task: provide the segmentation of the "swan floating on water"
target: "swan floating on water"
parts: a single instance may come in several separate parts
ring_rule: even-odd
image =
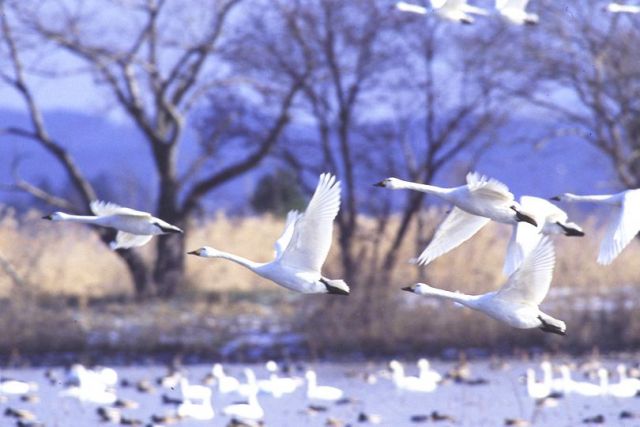
[[[433,392],[437,387],[437,382],[428,380],[413,376],[405,376],[404,369],[401,363],[393,359],[388,365],[392,372],[392,379],[396,387],[401,390],[415,392]]]
[[[263,419],[264,415],[264,411],[257,398],[258,388],[254,385],[248,395],[248,403],[237,403],[226,406],[223,410],[224,414],[240,420],[251,420],[255,421]]]
[[[611,264],[613,261],[640,231],[640,189],[633,189],[624,191],[619,193],[607,195],[577,195],[570,193],[565,193],[561,195],[553,197],[552,200],[567,202],[584,202],[608,205],[613,207],[612,217],[609,223],[605,236],[602,240],[598,257],[597,262],[603,265]]]
[[[236,255],[205,246],[188,254],[203,257],[228,259],[249,269],[255,273],[288,289],[302,293],[323,293],[348,295],[350,291],[349,287],[344,281],[328,279],[320,274],[331,245],[333,222],[340,208],[340,183],[333,175],[327,173],[320,175],[318,184],[305,212],[301,214],[295,211],[289,212],[283,233],[275,244],[276,257],[272,262],[258,263]]]
[[[499,291],[478,295],[470,295],[438,289],[422,283],[403,288],[403,290],[422,295],[453,301],[483,313],[510,326],[523,329],[538,328],[545,332],[549,332],[565,336],[566,330],[565,323],[542,312],[538,307],[548,292],[551,281],[555,258],[553,246],[551,242],[547,237],[543,237],[535,249],[523,262],[520,268],[513,273]]]
[[[533,213],[526,212],[516,201],[506,185],[498,181],[473,172],[466,175],[467,185],[451,188],[443,188],[432,185],[422,184],[405,181],[395,178],[388,178],[374,185],[391,189],[408,189],[418,191],[437,196],[453,204],[453,208],[445,219],[438,227],[432,240],[415,262],[420,265],[426,265],[438,257],[449,252],[473,236],[491,220],[503,223],[514,224],[521,222],[527,222],[535,227],[538,226]]]
[[[316,400],[335,401],[339,400],[343,397],[344,393],[341,389],[331,386],[321,386],[317,385],[317,377],[316,373],[312,370],[308,370],[305,375],[307,382],[307,398],[312,400]]]
[[[64,221],[82,223],[111,228],[118,230],[115,241],[111,242],[110,247],[114,250],[143,246],[155,235],[174,233],[184,233],[181,229],[153,216],[149,213],[140,211],[101,201],[93,201],[90,205],[91,211],[96,215],[74,215],[61,212],[55,212],[42,218],[53,221]]]

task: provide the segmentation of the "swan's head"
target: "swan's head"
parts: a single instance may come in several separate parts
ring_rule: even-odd
[[[271,360],[269,360],[265,365],[266,369],[270,372],[276,372],[278,369],[277,363],[275,361]]]
[[[399,189],[404,188],[402,185],[402,180],[392,177],[383,180],[375,184],[374,185],[374,186],[392,189]]]
[[[561,194],[550,198],[550,200],[557,201],[567,202],[572,201],[572,200],[575,195],[571,193],[563,193]]]
[[[310,370],[308,370],[307,372],[306,370],[305,376],[306,380],[312,382],[316,380],[316,374],[314,371]]]
[[[393,372],[398,371],[403,369],[401,363],[396,360],[391,360],[388,364],[389,369]]]
[[[430,289],[432,289],[429,285],[422,283],[418,283],[405,287],[403,287],[402,290],[420,295],[426,295]]]
[[[578,225],[572,222],[566,222],[564,223],[558,222],[555,223],[562,229],[562,233],[567,236],[576,236],[581,237],[585,235],[585,234],[582,228]]]
[[[224,373],[222,365],[219,363],[215,363],[213,366],[211,371],[214,377],[216,377],[216,378],[224,376]]]
[[[61,221],[65,219],[65,214],[61,212],[54,212],[50,214],[42,217],[42,219],[53,221]]]
[[[187,254],[202,257],[216,257],[218,256],[220,252],[212,247],[205,246],[198,249],[188,252],[187,253]]]
[[[417,361],[417,364],[419,368],[427,370],[430,369],[430,363],[427,359],[423,358],[422,358]]]

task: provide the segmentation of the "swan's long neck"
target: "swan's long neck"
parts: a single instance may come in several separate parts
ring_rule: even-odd
[[[620,197],[618,197],[618,194],[610,195],[577,195],[568,193],[564,195],[563,199],[568,202],[587,202],[605,204],[609,204],[616,205],[620,203]]]
[[[82,223],[88,223],[93,224],[97,222],[98,217],[89,215],[75,215],[71,214],[59,213],[57,220],[60,221],[66,221]]]
[[[459,292],[453,292],[441,289],[430,287],[421,289],[420,294],[434,297],[446,300],[450,300],[470,307],[475,307],[478,296],[464,294]]]
[[[241,265],[249,269],[254,271],[258,268],[264,264],[258,263],[237,255],[217,250],[205,254],[204,257],[211,258],[221,258],[226,259]]]
[[[441,197],[445,197],[453,190],[448,188],[443,188],[431,185],[411,182],[408,181],[398,180],[398,185],[397,183],[396,188],[401,189],[407,189],[422,192],[429,194],[436,195]]]

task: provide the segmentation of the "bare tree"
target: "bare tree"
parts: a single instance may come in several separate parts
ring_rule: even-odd
[[[78,60],[92,75],[96,83],[112,97],[116,105],[143,134],[150,150],[157,175],[157,198],[156,215],[183,228],[202,200],[210,191],[255,167],[269,154],[289,120],[289,109],[306,76],[303,69],[295,76],[273,70],[250,68],[246,57],[235,57],[225,46],[240,43],[234,36],[233,28],[242,25],[242,18],[233,12],[243,6],[239,0],[189,2],[189,8],[176,1],[154,0],[91,2],[11,2],[2,0],[0,4],[4,44],[10,58],[10,67],[2,70],[2,79],[17,90],[24,100],[31,120],[30,128],[10,127],[3,132],[31,140],[53,155],[66,172],[82,200],[82,205],[76,205],[21,180],[15,184],[23,190],[53,205],[86,213],[96,194],[86,175],[65,149],[63,141],[54,141],[47,132],[45,121],[36,99],[37,95],[29,84],[29,70],[24,61],[24,48],[38,44],[62,51]],[[200,106],[204,95],[229,86],[251,94],[245,98],[246,105],[261,106],[267,119],[245,149],[246,155],[233,163],[220,162],[210,144],[202,144],[202,155],[191,164],[183,165],[187,173],[181,175],[179,165],[181,144],[188,117]],[[151,270],[134,251],[117,251],[129,267],[138,296],[149,293],[153,282],[159,295],[169,297],[182,281],[184,268],[184,236],[160,236],[157,241],[157,256]],[[233,74],[234,66],[242,71],[242,75]],[[215,106],[221,112],[224,106]]]
[[[527,61],[528,65],[521,77],[528,82],[526,94],[522,92],[523,84],[507,84],[509,91],[544,111],[552,112],[555,119],[549,138],[557,143],[567,135],[578,138],[597,149],[610,160],[620,182],[627,187],[640,187],[640,56],[637,49],[640,44],[640,26],[634,16],[607,13],[594,7],[593,2],[581,0],[565,6],[552,1],[545,2],[543,6],[547,12],[540,35],[530,39],[527,45],[515,53],[521,52],[524,56],[512,58],[514,62]]]

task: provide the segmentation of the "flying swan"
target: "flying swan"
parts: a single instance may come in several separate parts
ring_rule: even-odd
[[[569,221],[567,213],[545,199],[531,196],[522,196],[520,199],[520,204],[522,208],[536,213],[538,220],[538,227],[534,228],[527,224],[519,223],[513,226],[513,230],[507,250],[507,254],[503,270],[506,275],[510,275],[519,267],[523,260],[530,252],[534,250],[543,235],[562,234],[566,236],[585,236],[581,227],[574,223]]]
[[[613,206],[614,211],[604,238],[601,243],[597,262],[602,265],[609,265],[622,251],[640,231],[640,189],[633,189],[610,195],[577,195],[570,193],[566,193],[552,198],[552,200],[568,202],[588,202],[600,204],[605,204]]]
[[[295,211],[289,212],[283,233],[275,244],[275,259],[267,263],[258,263],[236,255],[205,246],[188,254],[211,258],[224,258],[239,264],[251,270],[255,273],[288,289],[302,293],[323,293],[349,295],[349,286],[342,280],[333,280],[321,276],[321,268],[328,254],[331,245],[333,221],[338,213],[340,205],[340,182],[330,173],[321,174],[318,184],[305,212],[301,214]]]
[[[553,246],[548,237],[543,237],[533,252],[525,258],[520,268],[513,273],[499,291],[478,295],[468,295],[434,288],[423,283],[418,283],[402,289],[413,293],[450,300],[481,312],[495,319],[508,324],[513,327],[523,329],[539,328],[545,332],[549,332],[565,336],[566,328],[565,323],[542,312],[538,307],[548,292],[551,281],[555,258]]]
[[[401,11],[425,15],[431,12],[444,19],[465,24],[471,24],[475,21],[470,14],[487,16],[488,14],[484,9],[468,4],[466,0],[430,0],[430,8],[402,1],[396,3],[396,8]]]
[[[118,230],[115,241],[110,244],[111,249],[126,249],[145,245],[155,235],[174,233],[184,233],[181,229],[153,216],[149,213],[120,206],[116,204],[100,201],[94,201],[89,205],[94,215],[74,215],[61,212],[55,212],[42,218],[53,221],[67,221],[94,225],[111,228]]]
[[[443,188],[435,186],[404,181],[396,178],[388,178],[374,185],[394,189],[409,189],[435,195],[453,204],[453,208],[446,218],[439,226],[433,238],[429,244],[416,260],[417,264],[426,265],[438,257],[452,250],[470,238],[491,220],[503,223],[514,224],[521,222],[527,222],[535,227],[539,226],[533,214],[525,212],[516,201],[506,185],[496,180],[472,172],[466,175],[467,185],[451,188]]]
[[[527,12],[526,9],[529,0],[496,0],[495,5],[496,9],[504,19],[513,24],[520,25],[534,25],[539,23],[539,16],[536,14]]]

